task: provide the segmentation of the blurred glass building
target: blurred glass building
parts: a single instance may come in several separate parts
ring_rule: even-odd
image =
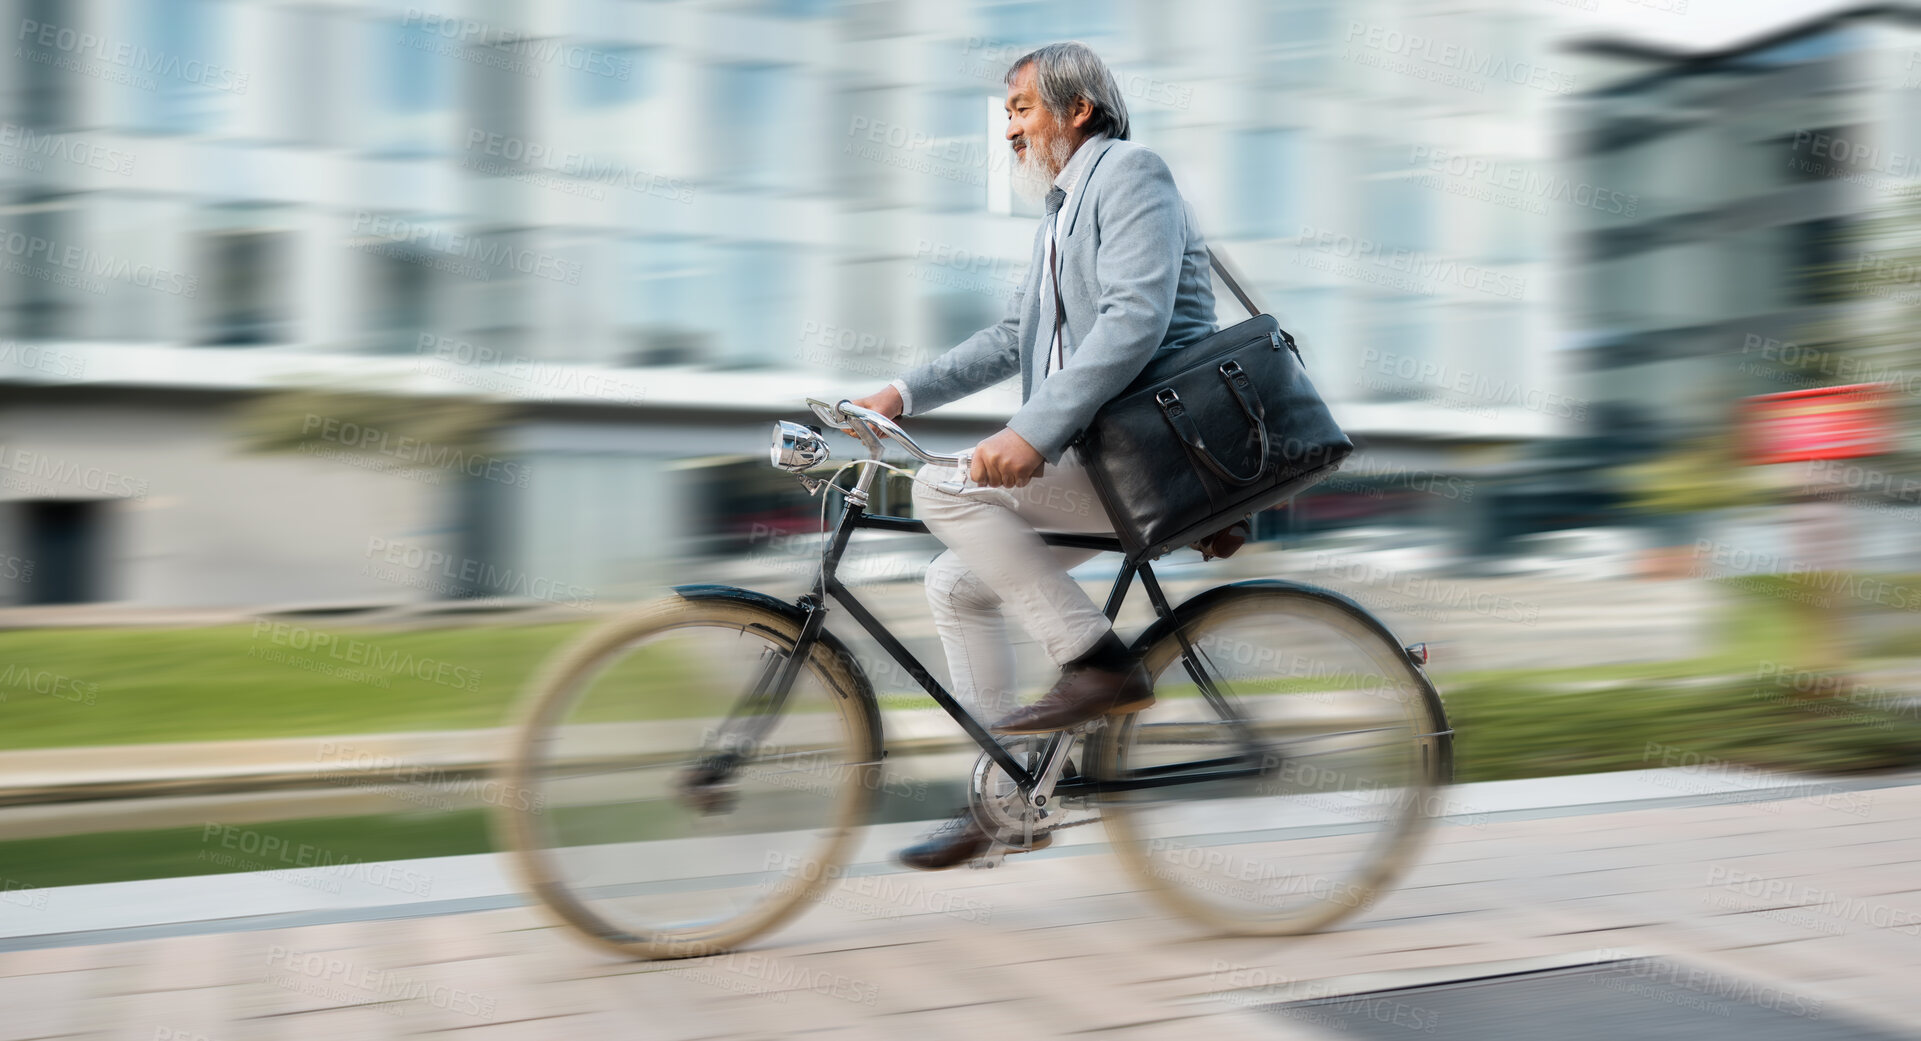
[[[1590,187],[1592,198],[1629,200],[1631,205],[1583,207],[1569,240],[1568,325],[1577,349],[1580,395],[1595,403],[1594,457],[1600,463],[1651,458],[1678,445],[1724,442],[1737,457],[1751,454],[1752,431],[1742,405],[1749,397],[1822,387],[1879,384],[1891,392],[1894,441],[1852,460],[1776,466],[1767,478],[1780,499],[1851,498],[1848,542],[1868,556],[1921,560],[1912,481],[1903,495],[1903,463],[1886,452],[1913,438],[1912,405],[1916,384],[1914,228],[1921,222],[1921,12],[1876,4],[1820,15],[1724,50],[1697,54],[1604,39],[1573,43],[1568,50],[1604,73],[1601,84],[1575,97],[1566,127],[1571,178]],[[1748,520],[1736,540],[1783,566],[1795,558],[1785,529]]]
[[[0,553],[30,565],[31,581],[0,582],[8,603],[111,600],[155,605],[405,601],[488,594],[579,600],[646,595],[684,560],[807,524],[815,505],[763,464],[766,421],[797,414],[802,396],[862,394],[998,319],[1021,278],[1039,210],[1009,192],[1001,106],[1006,67],[1033,45],[1069,37],[1092,44],[1121,77],[1139,139],[1166,156],[1209,238],[1226,246],[1305,349],[1311,373],[1363,448],[1348,471],[1291,509],[1291,529],[1364,524],[1475,529],[1490,523],[1473,483],[1589,417],[1563,360],[1597,355],[1596,331],[1630,339],[1699,318],[1684,248],[1671,278],[1623,261],[1650,217],[1717,188],[1710,177],[1652,191],[1626,216],[1569,191],[1555,153],[1557,116],[1581,83],[1547,13],[1518,0],[1433,8],[1413,0],[1229,0],[1199,8],[1153,2],[810,0],[337,3],[213,0],[3,0],[14,57],[0,73],[0,445]],[[1557,243],[1570,225],[1620,295],[1587,304],[1577,353],[1561,327]],[[921,425],[934,445],[971,444],[1016,405],[1011,385],[952,407]],[[1764,290],[1730,274],[1725,313],[1763,307]],[[1628,315],[1637,286],[1656,288],[1666,310]],[[1659,181],[1652,168],[1599,177],[1608,186]],[[1748,272],[1773,255],[1717,243]],[[453,404],[474,405],[463,425],[429,422]],[[1621,136],[1598,114],[1590,143]]]

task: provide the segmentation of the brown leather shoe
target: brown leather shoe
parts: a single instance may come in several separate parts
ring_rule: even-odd
[[[1153,705],[1154,699],[1146,670],[1137,664],[1125,673],[1086,666],[1065,669],[1060,679],[1048,693],[1035,703],[1016,710],[993,725],[989,730],[996,735],[1044,734],[1064,729],[1101,716],[1136,712]]]
[[[992,837],[982,828],[972,811],[964,808],[921,842],[900,851],[896,858],[905,866],[919,870],[943,870],[976,858],[987,852],[994,844]],[[1046,831],[1034,836],[1033,844],[1025,846],[1009,845],[1023,851],[1039,850],[1051,844],[1051,837]]]

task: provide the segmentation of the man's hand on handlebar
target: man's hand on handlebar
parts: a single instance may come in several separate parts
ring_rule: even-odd
[[[1022,487],[1044,471],[1044,457],[1014,430],[1004,429],[979,443],[973,452],[969,477],[977,484],[986,487]]]
[[[902,413],[904,405],[898,391],[891,384],[872,394],[858,399],[851,400],[851,404],[878,412],[890,420],[897,419]],[[854,429],[851,424],[840,429],[851,435],[854,434]]]

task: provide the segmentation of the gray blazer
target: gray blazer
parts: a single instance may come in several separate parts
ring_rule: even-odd
[[[1007,424],[1050,462],[1058,462],[1065,447],[1084,429],[1096,411],[1128,385],[1157,351],[1185,346],[1216,331],[1209,253],[1163,159],[1135,142],[1108,139],[1083,146],[1099,149],[1062,213],[1057,245],[1064,312],[1063,343],[1064,368],[1043,380],[1055,306],[1051,291],[1042,298],[1046,220],[1037,228],[1029,269],[1004,318],[903,377],[916,416],[1020,374],[1023,405]]]

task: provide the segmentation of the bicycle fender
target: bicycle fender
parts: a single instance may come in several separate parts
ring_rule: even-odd
[[[716,584],[686,584],[672,587],[671,592],[682,599],[692,601],[723,601],[769,611],[790,619],[797,627],[805,623],[806,611],[798,605],[759,591]],[[836,635],[823,626],[819,634],[819,644],[844,667],[857,685],[856,695],[867,703],[873,748],[882,748],[881,715],[872,683],[860,661]]]
[[[1239,581],[1210,588],[1176,605],[1170,615],[1155,619],[1132,643],[1134,653],[1142,653],[1173,630],[1185,617],[1210,608],[1220,601],[1231,599],[1241,591],[1264,589],[1286,589],[1331,602],[1397,646],[1403,646],[1386,625],[1347,595],[1326,588],[1283,579],[1259,578]]]
[[[1210,588],[1176,605],[1168,616],[1155,619],[1132,643],[1131,652],[1142,654],[1191,618],[1219,603],[1246,592],[1267,589],[1288,590],[1330,603],[1403,651],[1414,674],[1421,680],[1421,696],[1428,700],[1436,718],[1442,721],[1447,732],[1438,741],[1445,777],[1451,778],[1453,767],[1452,729],[1447,724],[1443,699],[1419,661],[1406,653],[1405,646],[1382,621],[1355,600],[1337,591],[1318,586],[1283,579],[1259,578],[1240,581]]]

